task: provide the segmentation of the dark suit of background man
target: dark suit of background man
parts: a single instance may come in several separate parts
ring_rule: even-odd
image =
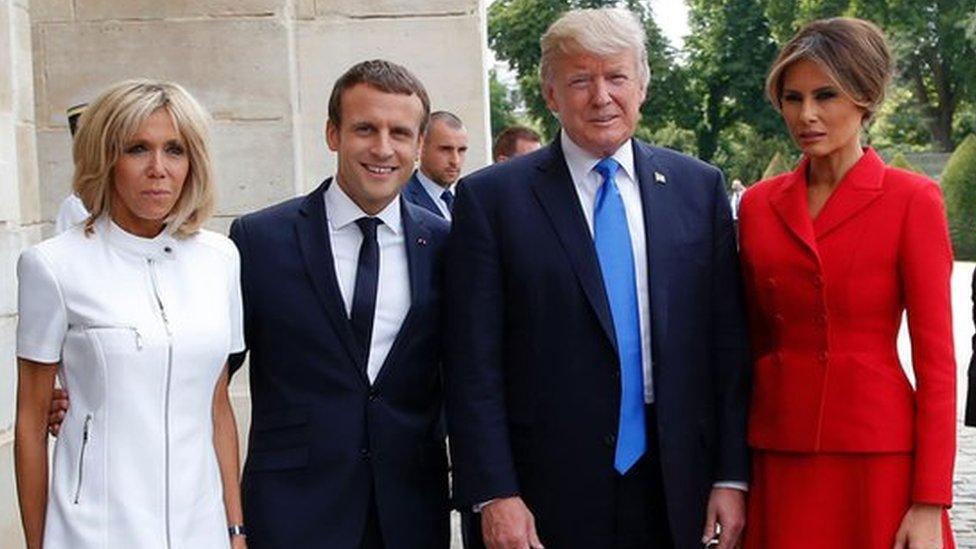
[[[976,334],[974,334],[972,342],[972,353],[968,371],[968,388],[967,401],[965,415],[965,423],[967,426],[976,427]],[[971,296],[973,303],[973,321],[976,325],[976,271],[974,272],[972,284]]]
[[[435,111],[431,116],[421,149],[419,168],[414,173],[407,185],[403,194],[407,200],[449,221],[451,220],[456,184],[463,168],[468,145],[467,131],[460,119],[452,113],[445,111]]]
[[[704,529],[711,537],[716,519],[723,526],[722,548],[733,548],[743,526],[748,460],[745,437],[748,365],[735,243],[723,177],[717,169],[686,156],[632,139],[649,76],[642,27],[630,11],[606,9],[568,12],[542,38],[544,98],[560,120],[563,130],[552,144],[536,152],[492,166],[467,177],[460,188],[445,257],[445,365],[447,410],[456,502],[462,509],[481,508],[484,541],[491,547],[603,548],[701,548]]]
[[[230,235],[241,251],[246,340],[250,354],[251,430],[242,486],[250,549],[316,547],[343,549],[382,547],[412,549],[447,548],[449,541],[447,469],[443,430],[439,346],[435,331],[439,321],[438,257],[449,227],[445,221],[399,198],[399,192],[411,173],[429,111],[429,101],[421,83],[404,68],[384,61],[369,61],[354,66],[338,80],[331,95],[326,132],[328,145],[338,156],[337,174],[309,194],[243,217],[234,222]]]

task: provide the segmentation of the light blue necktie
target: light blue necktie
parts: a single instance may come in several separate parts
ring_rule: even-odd
[[[596,193],[593,224],[595,246],[611,311],[619,358],[621,386],[620,412],[614,464],[617,472],[625,474],[645,452],[647,447],[644,408],[644,390],[638,302],[634,260],[624,204],[615,181],[615,175],[620,166],[614,158],[604,158],[593,168],[603,177],[603,183]]]

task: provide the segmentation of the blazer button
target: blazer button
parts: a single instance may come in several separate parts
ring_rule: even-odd
[[[371,388],[368,394],[368,397],[369,401],[374,402],[379,399],[378,398],[378,392],[375,388]]]
[[[615,446],[616,437],[612,434],[607,434],[604,440],[605,444],[609,447],[611,447]]]
[[[826,351],[821,351],[818,357],[821,363],[827,363],[829,355]]]
[[[369,460],[371,456],[371,454],[368,448],[361,448],[360,451],[361,458],[364,460]]]

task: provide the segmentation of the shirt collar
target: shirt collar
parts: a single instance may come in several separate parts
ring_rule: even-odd
[[[339,230],[363,217],[377,217],[390,229],[396,234],[400,234],[402,228],[401,221],[400,198],[399,194],[382,210],[374,216],[365,213],[345,192],[338,183],[338,175],[325,191],[324,198],[328,221],[332,230]]]
[[[169,231],[164,230],[152,238],[141,237],[124,230],[113,221],[107,213],[98,218],[94,228],[96,233],[101,233],[107,242],[114,247],[147,259],[174,259],[177,251],[178,241]]]
[[[439,199],[444,190],[449,190],[453,195],[456,182],[445,188],[435,182],[427,176],[418,168],[416,171],[417,177],[425,189],[431,196]]]
[[[564,129],[560,131],[560,141],[565,159],[574,183],[579,184],[585,181],[596,165],[602,158],[593,155],[572,141]],[[620,167],[633,181],[637,181],[635,172],[632,139],[628,139],[616,150],[612,156],[620,165]]]

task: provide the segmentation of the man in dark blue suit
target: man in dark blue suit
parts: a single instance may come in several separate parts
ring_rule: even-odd
[[[449,221],[451,220],[456,183],[460,177],[468,148],[468,138],[467,131],[460,119],[452,113],[445,111],[435,111],[431,116],[421,149],[419,167],[412,176],[403,192],[403,196],[409,201]]]
[[[439,255],[448,231],[448,222],[398,197],[412,170],[429,114],[429,100],[421,83],[403,67],[384,61],[368,61],[352,67],[337,81],[330,100],[326,134],[328,145],[338,156],[337,173],[309,194],[236,219],[230,232],[241,253],[246,340],[250,357],[252,420],[242,495],[251,549],[300,547],[417,549],[446,548],[449,543],[447,466],[442,413],[439,339]]]
[[[748,457],[745,436],[748,377],[748,360],[735,240],[723,178],[718,169],[667,149],[653,147],[633,138],[649,78],[643,29],[631,12],[615,9],[571,11],[559,19],[542,38],[543,96],[563,126],[554,143],[538,151],[485,169],[467,177],[460,186],[445,257],[445,380],[455,502],[463,511],[480,511],[483,541],[491,548],[702,548],[721,524],[720,548],[735,548],[744,525]]]

